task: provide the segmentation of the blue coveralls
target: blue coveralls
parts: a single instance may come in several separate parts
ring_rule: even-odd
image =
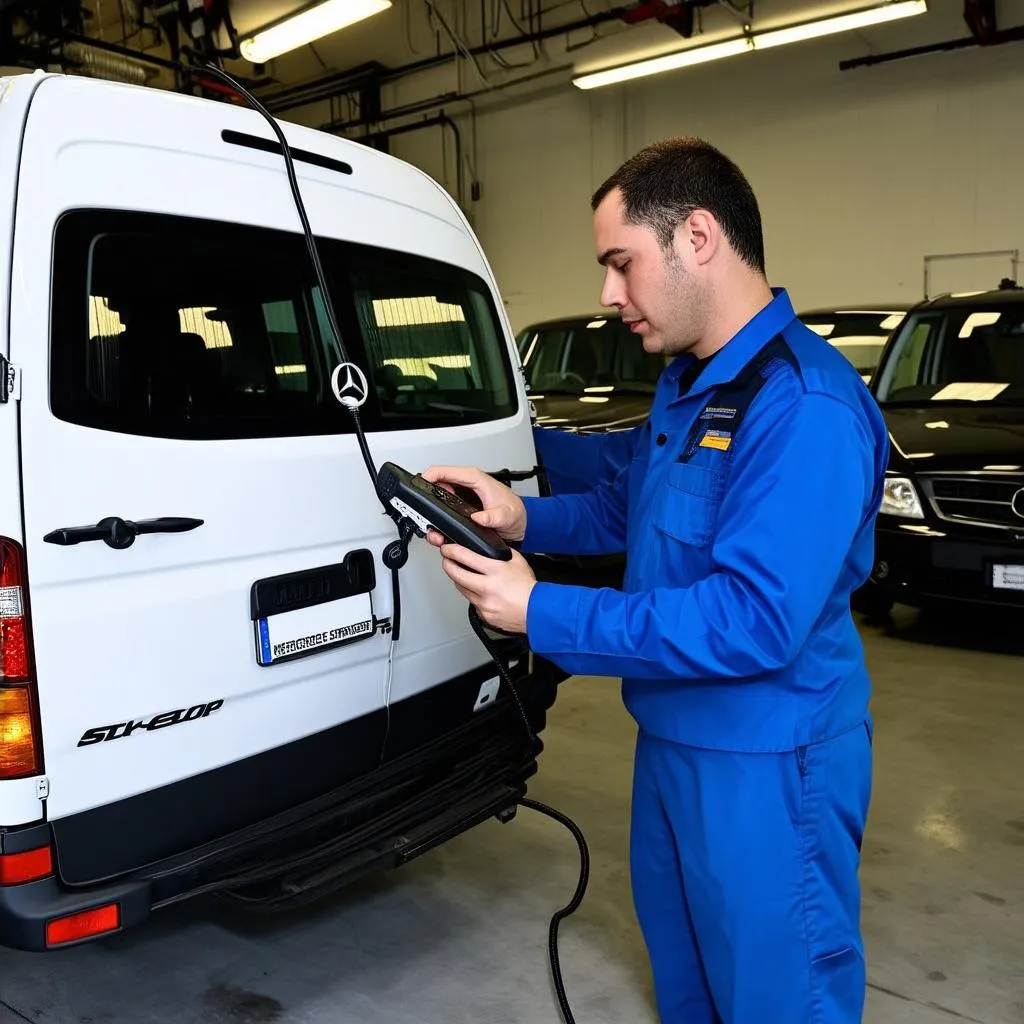
[[[553,494],[576,493],[588,490],[599,484],[613,481],[620,470],[628,465],[631,459],[636,427],[632,430],[589,434],[576,434],[553,428],[534,426],[533,431],[535,446],[547,473]]]
[[[889,446],[884,420],[859,375],[843,355],[798,321],[784,289],[719,351],[682,395],[679,380],[695,359],[682,355],[669,366],[658,385],[647,426],[632,432],[632,457],[614,482],[585,493],[529,499],[523,550],[581,555],[627,551],[624,591],[538,582],[530,597],[526,627],[532,648],[571,673],[622,677],[623,702],[638,724],[631,827],[631,870],[636,911],[649,952],[663,1024],[848,1024],[862,1020],[866,978],[860,926],[859,857],[871,789],[871,732],[868,674],[850,606],[850,595],[868,576]]]

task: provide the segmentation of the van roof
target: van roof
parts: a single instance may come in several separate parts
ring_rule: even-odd
[[[199,129],[175,140],[174,149],[209,154],[214,146],[221,157],[226,147],[240,156],[253,149],[277,154],[281,151],[275,135],[264,116],[249,106],[202,98],[158,88],[73,75],[38,71],[19,75],[0,77],[0,98],[21,99],[12,107],[22,110],[26,95],[41,87],[64,90],[80,101],[86,96],[89,107],[101,115],[99,120],[112,125],[111,135],[121,137],[126,133],[112,126],[130,122],[133,133],[146,134],[165,119],[180,124],[183,110]],[[352,189],[401,202],[461,228],[469,224],[456,203],[434,179],[410,163],[357,142],[291,122],[276,119],[293,152],[297,175],[314,166],[341,174],[350,174]],[[59,133],[68,144],[79,139],[75,119],[68,118],[47,125],[47,131]],[[3,107],[0,103],[0,130],[4,130]]]

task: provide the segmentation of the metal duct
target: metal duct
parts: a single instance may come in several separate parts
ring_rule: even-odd
[[[129,59],[115,54],[103,52],[77,42],[65,43],[61,51],[62,57],[72,65],[75,72],[83,75],[141,85],[146,84],[152,74],[148,69]]]

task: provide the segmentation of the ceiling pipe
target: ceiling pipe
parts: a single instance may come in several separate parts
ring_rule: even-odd
[[[462,51],[454,51],[437,57],[427,58],[394,68],[367,70],[361,73],[356,69],[330,74],[311,81],[264,93],[260,101],[271,111],[282,111],[328,99],[368,83],[385,84],[417,73],[446,65],[467,54]],[[468,54],[474,57],[509,48],[538,42],[580,29],[590,28],[612,21],[620,21],[633,8],[617,7],[577,21],[469,48]]]
[[[424,100],[383,111],[374,117],[363,117],[347,120],[337,120],[325,123],[319,126],[321,130],[336,134],[345,131],[369,126],[398,118],[417,114],[460,103],[472,103],[476,99],[509,89],[522,84],[559,74],[569,74],[572,70],[572,65],[560,65],[560,66],[521,76],[490,88],[484,88],[469,92],[449,92]]]
[[[839,69],[843,71],[897,61],[915,57],[976,47],[990,48],[994,46],[1015,42],[1024,41],[1024,26],[998,31],[983,43],[975,36],[971,36],[887,53],[863,56],[839,62]]]

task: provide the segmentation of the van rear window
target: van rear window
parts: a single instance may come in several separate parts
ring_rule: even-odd
[[[159,215],[90,210],[65,213],[56,229],[51,348],[51,406],[57,417],[96,428],[158,437],[212,439],[350,432],[351,416],[336,402],[330,387],[331,373],[341,360],[302,235],[231,224]],[[495,306],[485,282],[466,270],[410,254],[331,240],[317,241],[343,341],[351,358],[366,371],[372,390],[361,417],[368,431],[449,426],[500,419],[518,411],[513,373]]]

